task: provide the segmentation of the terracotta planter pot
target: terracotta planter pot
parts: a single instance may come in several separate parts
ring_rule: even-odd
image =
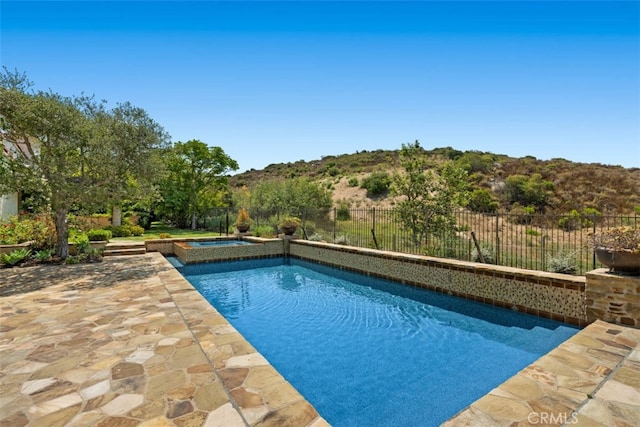
[[[292,235],[296,232],[297,228],[297,226],[283,226],[282,225],[281,230],[285,235]]]
[[[241,233],[244,233],[248,231],[250,227],[251,226],[247,225],[241,224],[243,225],[236,225],[237,230]]]
[[[597,257],[600,262],[608,267],[612,272],[616,272],[633,275],[640,275],[640,254],[626,251],[617,251],[604,248],[596,248],[595,251]]]

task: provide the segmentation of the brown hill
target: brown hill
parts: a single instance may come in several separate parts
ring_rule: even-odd
[[[640,168],[626,168],[595,163],[576,163],[563,159],[539,160],[530,156],[519,158],[479,151],[460,151],[447,147],[424,151],[429,157],[430,166],[434,167],[447,160],[452,160],[469,171],[470,189],[486,189],[492,192],[503,210],[510,210],[510,205],[501,194],[501,190],[509,177],[515,175],[532,176],[538,173],[544,181],[551,183],[546,211],[554,213],[566,213],[573,209],[594,208],[605,214],[627,214],[640,211]],[[261,170],[252,170],[231,177],[232,188],[246,185],[249,189],[256,182],[270,180],[303,177],[316,181],[333,191],[333,199],[336,204],[345,203],[353,207],[389,206],[393,202],[388,196],[375,199],[367,197],[365,189],[353,185],[354,177],[361,183],[362,179],[374,172],[386,171],[390,173],[400,170],[398,159],[399,150],[374,150],[336,156],[326,156],[319,160],[272,164]]]

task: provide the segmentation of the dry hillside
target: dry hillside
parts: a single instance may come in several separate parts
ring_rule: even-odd
[[[563,159],[539,160],[533,157],[516,158],[484,152],[472,151],[463,152],[447,147],[424,151],[429,159],[430,166],[434,167],[445,161],[453,161],[469,171],[470,189],[485,189],[492,192],[494,196],[501,204],[500,210],[508,210],[510,206],[501,197],[500,190],[503,184],[512,175],[522,175],[528,177],[539,174],[541,179],[552,184],[546,210],[555,213],[566,213],[573,209],[594,208],[603,213],[628,214],[640,210],[640,168],[628,168],[592,163],[576,163]],[[355,177],[360,182],[373,172],[386,170],[390,173],[400,169],[398,162],[398,151],[376,150],[336,156],[326,156],[319,160],[268,165],[264,170],[253,170],[233,176],[231,180],[232,187],[246,186],[250,189],[253,183],[266,180],[304,177],[315,181],[332,190],[334,203],[345,202],[353,207],[389,207],[393,202],[388,196],[375,199],[368,198],[364,189],[348,184]]]

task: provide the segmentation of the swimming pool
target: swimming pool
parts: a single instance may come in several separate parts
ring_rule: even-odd
[[[186,243],[192,247],[212,247],[231,246],[250,245],[254,243],[240,240],[218,240],[216,241],[191,241]]]
[[[366,276],[334,269],[295,259],[271,259],[192,265],[184,266],[182,273],[271,363],[333,426],[421,426],[438,425],[577,332],[576,328],[561,323]]]

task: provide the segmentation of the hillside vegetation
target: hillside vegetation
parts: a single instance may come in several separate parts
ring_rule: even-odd
[[[468,171],[470,190],[485,190],[496,203],[499,211],[508,211],[514,208],[514,199],[505,196],[505,183],[530,180],[545,190],[545,200],[537,206],[537,211],[562,214],[575,210],[581,211],[585,208],[594,208],[604,214],[629,214],[640,210],[640,168],[628,168],[592,163],[577,163],[563,159],[539,160],[533,157],[515,158],[503,155],[477,151],[461,151],[446,147],[425,151],[431,167],[436,167],[446,161],[451,160]],[[326,156],[319,160],[272,164],[261,170],[252,170],[233,176],[230,181],[233,188],[245,186],[250,189],[253,184],[261,181],[303,177],[319,183],[332,191],[335,205],[347,205],[352,208],[377,206],[384,207],[393,206],[394,202],[387,193],[368,198],[366,190],[360,187],[363,180],[375,173],[385,172],[392,174],[399,171],[398,150],[374,150],[336,156]]]

